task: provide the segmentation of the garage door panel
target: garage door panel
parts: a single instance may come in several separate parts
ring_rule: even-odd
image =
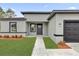
[[[65,22],[64,25],[64,40],[67,42],[79,42],[79,22],[73,22],[75,21],[71,22]]]
[[[67,42],[72,42],[73,41],[74,43],[74,39],[72,38],[66,37],[65,40]],[[71,41],[71,39],[72,39],[72,40]]]

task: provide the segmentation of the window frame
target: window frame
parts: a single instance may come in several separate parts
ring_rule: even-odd
[[[14,32],[14,31],[11,30],[11,26],[12,28],[11,23],[15,23],[16,25],[16,31],[15,32],[17,32],[17,22],[9,22],[9,32]]]
[[[30,23],[30,32],[36,32],[36,24],[34,23]],[[35,31],[32,31],[31,29],[31,25],[34,24],[35,26]]]

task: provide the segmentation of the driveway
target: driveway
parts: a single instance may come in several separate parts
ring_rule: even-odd
[[[47,49],[48,56],[79,56],[79,53],[72,49]]]
[[[68,45],[71,47],[73,48],[71,49],[73,49],[79,53],[79,43],[65,43]]]

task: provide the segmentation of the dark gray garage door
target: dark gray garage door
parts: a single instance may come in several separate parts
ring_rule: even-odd
[[[69,42],[79,42],[79,21],[64,21],[64,41]]]

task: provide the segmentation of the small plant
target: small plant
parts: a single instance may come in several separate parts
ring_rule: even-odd
[[[0,35],[0,38],[2,38],[2,35]]]

